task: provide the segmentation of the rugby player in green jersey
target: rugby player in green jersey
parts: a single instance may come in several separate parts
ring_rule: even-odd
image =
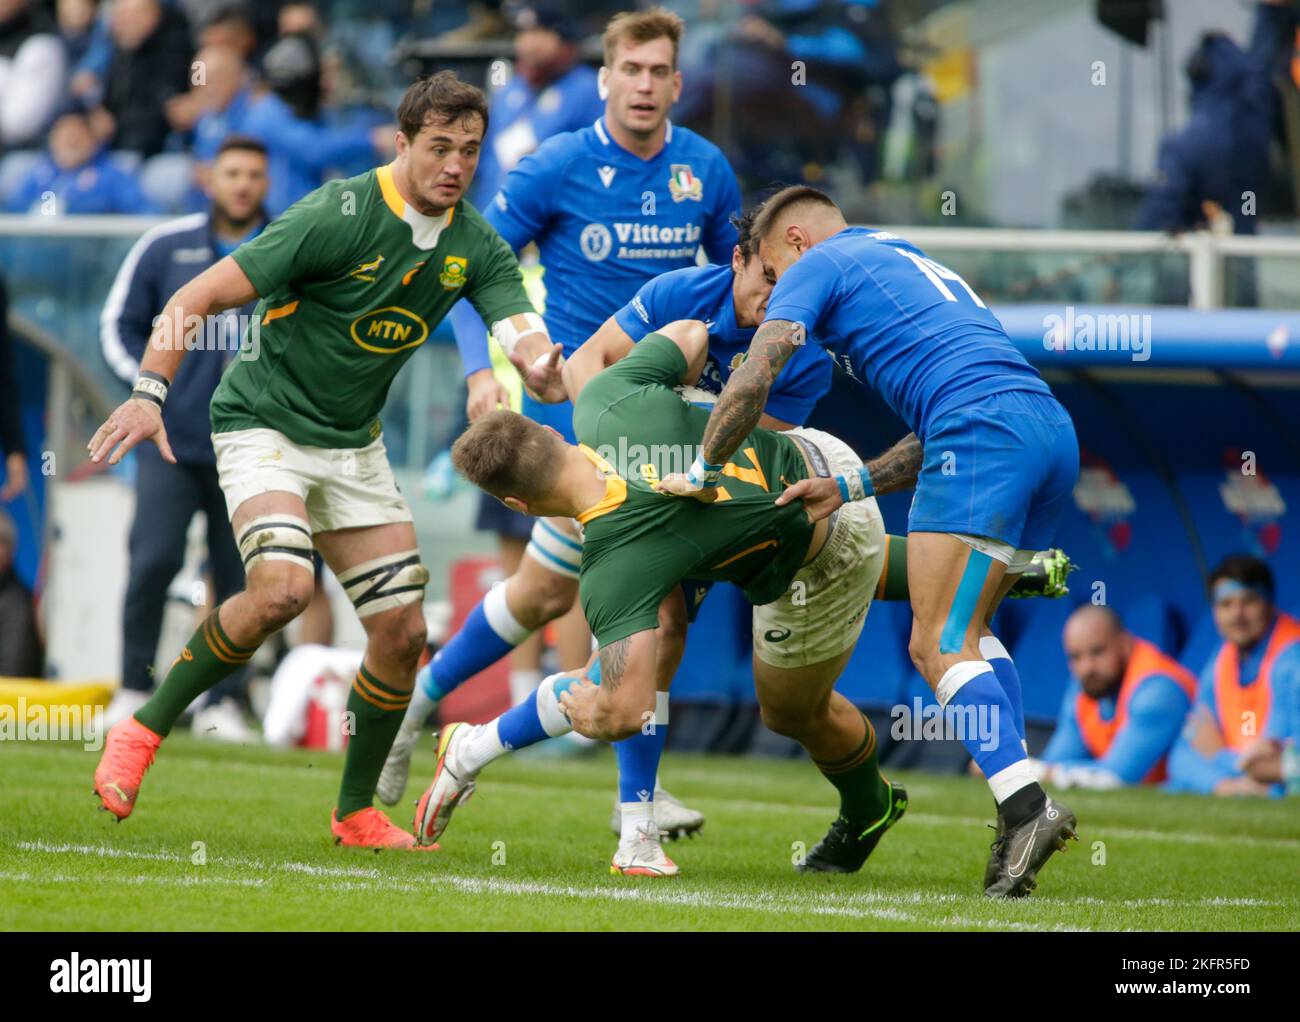
[[[840,815],[827,837],[800,865],[806,871],[855,871],[902,810],[906,796],[879,778],[870,723],[832,688],[858,639],[870,599],[907,600],[906,538],[885,535],[873,499],[871,509],[822,529],[774,504],[783,484],[861,462],[836,438],[812,430],[755,431],[725,474],[719,522],[677,510],[652,488],[658,478],[695,454],[707,412],[696,404],[712,397],[694,387],[707,352],[707,330],[701,323],[681,320],[650,335],[602,373],[606,359],[569,359],[563,372],[569,393],[579,394],[574,414],[579,448],[513,414],[498,412],[469,428],[452,450],[461,473],[510,506],[535,510],[561,508],[584,524],[585,542],[579,583],[585,611],[602,647],[600,659],[581,671],[552,676],[529,698],[480,728],[450,723],[440,734],[435,778],[417,806],[415,829],[422,841],[435,841],[472,790],[481,767],[504,753],[571,730],[564,698],[581,733],[614,739],[648,726],[667,725],[667,692],[684,650],[686,607],[680,580],[723,579],[743,586],[754,608],[755,676],[764,719],[772,729],[800,740],[841,795]],[[662,852],[651,805],[625,807],[615,873],[671,877],[678,869]],[[911,435],[868,464],[879,493],[904,489],[915,479],[918,445]],[[1039,553],[1016,595],[1064,596],[1070,561],[1059,549]],[[616,685],[603,691],[586,686],[564,695],[578,677],[599,677],[608,659]]]
[[[399,492],[386,457],[379,415],[394,375],[459,299],[468,298],[542,399],[561,400],[564,392],[547,393],[561,356],[527,297],[513,251],[463,197],[473,177],[489,114],[482,92],[446,71],[411,85],[397,110],[396,158],[390,165],[324,185],[295,204],[262,233],[180,289],[160,312],[132,396],[110,415],[89,444],[92,460],[115,464],[136,444],[149,439],[173,462],[160,412],[194,329],[210,315],[260,298],[239,356],[233,359],[212,399],[211,414],[218,473],[247,573],[247,587],[211,613],[177,657],[157,692],[135,715],[110,730],[94,782],[103,806],[121,821],[133,811],[142,779],[164,737],[192,700],[246,663],[262,642],[302,612],[313,593],[313,545],[339,579],[364,623],[368,645],[348,700],[351,737],[331,830],[340,844],[365,847],[416,848],[416,841],[371,805],[375,784],[408,702],[426,633],[421,604],[428,573],[421,563],[410,510]]]
[[[474,422],[453,447],[453,462],[466,477],[510,506],[533,514],[574,516],[585,529],[579,596],[599,646],[599,687],[560,675],[546,680],[531,707],[548,735],[574,729],[592,738],[615,742],[663,720],[666,686],[681,656],[684,579],[734,582],[753,605],[754,679],[765,725],[800,742],[840,794],[840,814],[829,833],[800,866],[807,870],[856,871],[907,806],[906,793],[877,770],[875,733],[866,717],[832,687],[851,654],[886,562],[887,538],[875,500],[846,506],[834,522],[812,522],[799,504],[778,507],[775,501],[788,485],[805,478],[856,469],[862,462],[842,441],[814,429],[754,430],[724,471],[725,481],[713,508],[655,492],[659,478],[694,459],[708,415],[673,390],[698,380],[707,351],[707,329],[698,321],[680,321],[644,339],[623,359],[586,382],[576,399],[574,425],[579,446],[568,445],[553,431],[513,412],[497,411]],[[435,780],[417,805],[416,832],[421,841],[436,841],[483,765],[509,750],[498,724],[449,726],[442,731]],[[673,876],[678,869],[663,853],[650,815],[636,837],[625,835],[611,864],[615,873]],[[878,491],[909,486],[919,462],[919,448],[911,438],[871,464]]]

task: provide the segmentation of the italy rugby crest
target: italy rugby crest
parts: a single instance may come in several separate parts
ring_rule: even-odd
[[[670,195],[675,203],[690,199],[697,201],[702,201],[702,181],[694,176],[690,166],[683,164],[673,164],[671,168],[671,174],[669,182]]]

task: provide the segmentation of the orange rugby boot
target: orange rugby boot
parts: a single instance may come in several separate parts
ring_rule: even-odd
[[[349,814],[340,820],[335,809],[331,815],[331,828],[336,844],[348,847],[373,848],[376,852],[385,848],[400,850],[439,851],[438,844],[426,845],[419,844],[413,834],[394,825],[384,813],[376,808],[370,807]]]
[[[163,738],[132,717],[128,717],[109,730],[101,757],[94,776],[94,792],[100,798],[103,809],[113,814],[119,822],[129,816],[133,810],[144,775],[153,762]]]

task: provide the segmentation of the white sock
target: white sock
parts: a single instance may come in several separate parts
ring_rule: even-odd
[[[544,675],[539,669],[512,669],[509,673],[509,684],[511,706],[518,704],[540,685]]]
[[[987,779],[988,783],[996,802],[1000,805],[1014,793],[1031,784],[1037,784],[1037,776],[1030,761],[1025,759],[1004,768]]]
[[[637,840],[641,831],[649,831],[654,834],[654,805],[653,801],[620,803],[621,815],[621,829],[620,844],[627,844]]]
[[[456,765],[459,773],[477,774],[484,766],[509,751],[500,740],[497,721],[493,720],[487,724],[474,726],[468,739],[464,740],[458,754]]]
[[[507,586],[504,581],[495,585],[486,595],[483,600],[484,615],[491,629],[504,641],[516,647],[533,633],[525,627],[515,618],[508,605],[506,592]]]
[[[411,699],[400,727],[400,732],[407,737],[417,734],[429,716],[437,707],[439,700],[432,699],[426,694],[421,686],[417,683],[414,687]]]

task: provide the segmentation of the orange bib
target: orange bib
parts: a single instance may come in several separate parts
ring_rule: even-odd
[[[1098,760],[1105,755],[1117,735],[1127,722],[1129,702],[1141,683],[1149,677],[1157,674],[1169,677],[1184,690],[1190,700],[1195,700],[1196,682],[1194,677],[1187,669],[1146,640],[1136,638],[1120,687],[1115,713],[1109,721],[1102,719],[1099,700],[1091,698],[1081,691],[1076,698],[1075,717],[1085,744],[1093,757]],[[1157,783],[1165,778],[1165,763],[1163,757],[1144,779],[1144,783]]]
[[[1240,657],[1237,646],[1225,642],[1216,658],[1214,670],[1214,689],[1217,714],[1225,747],[1237,752],[1264,734],[1271,705],[1271,669],[1278,655],[1289,646],[1300,641],[1300,621],[1282,612],[1278,612],[1257,677],[1250,685],[1242,685],[1240,675]],[[1253,733],[1245,733],[1244,724],[1249,720],[1253,726]]]

